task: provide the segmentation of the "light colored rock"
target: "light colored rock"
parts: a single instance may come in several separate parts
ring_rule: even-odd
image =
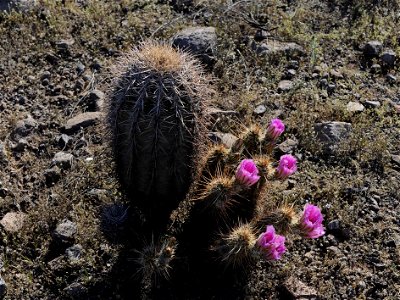
[[[95,124],[101,119],[102,115],[100,112],[86,112],[88,113],[83,113],[76,116],[68,120],[65,126],[64,125],[64,130],[67,134],[71,134],[76,132],[80,130],[81,128],[85,128],[87,127]]]
[[[283,80],[278,83],[278,91],[281,92],[286,92],[292,89],[294,85],[294,83],[292,81],[288,80]]]
[[[26,217],[26,214],[19,212],[9,212],[4,216],[0,222],[1,225],[3,226],[4,230],[10,233],[18,232],[23,226],[24,221]]]
[[[292,58],[302,56],[305,54],[304,48],[295,43],[288,43],[275,40],[270,40],[266,42],[257,47],[255,47],[257,54],[262,55],[268,55],[272,54],[285,55],[290,58]]]
[[[63,220],[62,222],[58,224],[53,234],[54,237],[61,241],[66,242],[71,240],[77,232],[77,227],[75,223],[69,220]]]
[[[304,283],[298,279],[293,276],[292,276],[285,280],[283,287],[286,293],[287,298],[284,299],[301,300],[305,300],[318,299],[318,295],[316,290],[313,288],[308,286]]]
[[[209,134],[209,138],[213,141],[217,143],[221,143],[222,144],[229,148],[231,148],[238,140],[238,138],[232,134],[229,133],[213,132]]]
[[[361,103],[355,102],[349,102],[346,107],[347,111],[350,112],[361,112],[365,110],[365,108]]]
[[[56,153],[52,161],[52,165],[55,165],[61,168],[62,169],[70,169],[72,166],[72,162],[73,164],[74,157],[72,154],[60,151]]]

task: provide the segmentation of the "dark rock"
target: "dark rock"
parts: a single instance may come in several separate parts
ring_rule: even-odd
[[[317,293],[315,289],[308,286],[304,283],[298,279],[293,276],[291,276],[283,283],[282,290],[284,298],[280,299],[302,300],[318,299],[319,298]]]
[[[72,283],[63,290],[67,295],[73,299],[84,299],[88,294],[88,289],[85,287],[80,283]]]
[[[292,69],[297,70],[299,67],[299,61],[295,60],[290,60],[288,63],[287,67],[290,69]]]
[[[46,186],[50,187],[57,183],[61,177],[61,173],[60,169],[56,166],[53,167],[45,170],[44,173],[46,184]]]
[[[364,46],[363,51],[364,55],[369,58],[374,57],[378,57],[381,52],[383,48],[383,46],[381,42],[377,41],[370,41]]]
[[[88,95],[86,101],[87,106],[90,111],[100,111],[102,108],[104,104],[105,95],[102,91],[98,90],[92,90]]]
[[[288,80],[283,80],[278,83],[278,92],[286,92],[292,89],[294,85],[294,83],[292,81]]]
[[[6,295],[7,289],[7,288],[6,284],[4,280],[0,275],[0,298],[2,298]]]
[[[328,94],[332,94],[336,89],[336,85],[332,83],[330,84],[328,84],[327,89]]]
[[[79,260],[80,256],[81,257],[83,250],[82,246],[79,244],[77,244],[67,248],[65,252],[65,254],[67,258],[70,262],[74,262],[78,260]]]
[[[257,41],[261,41],[267,39],[269,37],[268,32],[262,29],[258,29],[255,34],[254,39]]]
[[[381,56],[381,60],[384,65],[389,67],[393,67],[395,63],[396,58],[396,54],[395,52],[391,50],[386,50],[388,51],[383,52]]]
[[[227,148],[231,148],[238,140],[238,138],[232,134],[229,133],[213,132],[209,134],[209,137],[213,142],[218,143],[224,144]]]
[[[265,113],[267,109],[264,105],[258,105],[254,110],[253,112],[257,115],[261,115]]]
[[[83,73],[84,73],[85,69],[86,69],[84,64],[83,64],[80,62],[78,62],[76,68],[76,70],[78,74],[79,75]]]
[[[400,167],[400,155],[391,155],[391,161],[393,164],[394,165],[398,167]]]
[[[328,153],[332,153],[338,148],[338,143],[342,142],[349,137],[350,133],[352,130],[352,126],[350,123],[342,122],[338,122],[332,121],[334,122],[327,122],[319,123],[315,124],[314,128],[316,133],[316,137],[322,144],[324,150]]]
[[[329,83],[328,84],[328,80],[326,78],[322,78],[324,79],[321,79],[319,83],[321,88],[327,88]]]
[[[291,79],[295,77],[296,75],[296,70],[292,69],[289,69],[285,71],[284,74],[283,78],[286,79],[290,80]]]
[[[397,77],[392,74],[387,74],[386,76],[386,80],[390,83],[395,83],[397,81]]]
[[[340,229],[340,221],[336,219],[337,220],[333,220],[328,223],[327,228],[331,231],[335,231]]]
[[[19,152],[23,152],[29,144],[27,140],[22,138],[20,139],[19,139],[17,143],[12,145],[11,148],[14,151]]]
[[[99,112],[86,112],[88,113],[83,113],[76,116],[68,120],[65,126],[64,125],[64,130],[67,134],[71,134],[76,132],[83,128],[96,124],[101,117],[103,115]]]
[[[34,6],[36,2],[36,0],[1,0],[0,3],[0,12],[2,11],[6,11],[15,10],[21,12],[21,11],[25,11]]]
[[[64,39],[57,42],[56,41],[56,46],[58,50],[58,51],[63,52],[69,52],[71,50],[71,46],[76,42],[72,39]]]
[[[3,227],[6,232],[13,233],[18,232],[23,226],[24,221],[27,215],[21,212],[9,212],[1,219],[0,223]]]
[[[13,135],[13,139],[16,140],[20,139],[20,138],[28,136],[33,130],[37,128],[38,125],[36,121],[29,115],[26,118],[17,122],[12,135]]]
[[[59,151],[61,152],[56,153],[52,161],[52,165],[55,165],[61,168],[62,169],[69,169],[73,166],[72,165],[74,158],[74,157],[72,154]]]
[[[8,157],[7,152],[3,143],[1,141],[0,143],[0,163],[7,163],[8,161]]]
[[[380,73],[381,69],[381,66],[378,64],[373,64],[371,67],[371,73],[376,74]]]
[[[62,222],[58,224],[54,232],[53,233],[53,237],[58,240],[62,242],[70,242],[74,237],[74,236],[77,232],[77,227],[75,223],[69,220],[63,220]]]
[[[73,138],[65,134],[63,134],[58,137],[58,145],[63,149],[72,145],[73,139]]]
[[[173,46],[187,51],[199,58],[201,62],[208,66],[212,66],[215,62],[217,39],[216,31],[214,27],[190,27],[179,32],[175,35],[172,42]]]

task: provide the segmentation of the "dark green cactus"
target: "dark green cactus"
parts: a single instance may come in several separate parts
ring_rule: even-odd
[[[197,62],[189,55],[174,49],[168,45],[148,41],[122,58],[120,62],[115,68],[117,76],[108,111],[108,122],[111,130],[113,147],[118,174],[122,184],[137,206],[154,219],[168,217],[169,214],[185,196],[191,183],[196,169],[197,151],[202,140],[204,123],[205,82],[200,68]]]

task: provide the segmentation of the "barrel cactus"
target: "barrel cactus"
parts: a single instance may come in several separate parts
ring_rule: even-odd
[[[113,76],[115,77],[114,88],[110,97],[107,120],[111,131],[111,140],[118,174],[122,185],[136,206],[140,208],[154,222],[163,223],[170,213],[184,197],[195,175],[197,156],[201,147],[205,120],[204,110],[206,99],[206,82],[199,64],[193,57],[166,44],[155,42],[145,42],[122,57],[113,69]]]

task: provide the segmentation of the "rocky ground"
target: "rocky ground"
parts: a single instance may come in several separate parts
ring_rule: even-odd
[[[174,278],[154,283],[154,299],[400,299],[400,192],[400,96],[399,83],[400,23],[400,1],[302,0],[229,1],[225,0],[134,0],[101,0],[23,1],[23,7],[10,10],[1,1],[0,26],[0,263],[1,268],[0,293],[5,299],[138,299],[138,276],[131,258],[135,250],[130,240],[129,220],[140,217],[130,206],[118,183],[102,119],[113,73],[110,68],[122,53],[148,38],[171,41],[178,47],[191,47],[213,79],[211,83],[214,90],[211,133],[214,137],[228,143],[246,125],[255,122],[265,126],[273,117],[280,117],[288,127],[275,154],[291,153],[299,159],[299,171],[282,188],[269,192],[272,200],[293,202],[300,209],[308,200],[322,207],[328,234],[317,240],[291,239],[283,259],[273,264],[260,263],[249,267],[244,276],[221,273],[212,279],[231,278],[221,285],[200,276],[194,278]]]

